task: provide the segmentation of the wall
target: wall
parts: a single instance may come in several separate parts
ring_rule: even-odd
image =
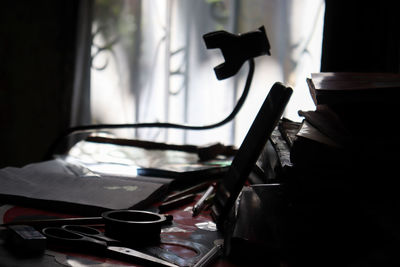
[[[326,0],[326,10],[324,28],[324,36],[321,69],[323,71],[376,72],[400,72],[400,37],[399,33],[400,21],[398,17],[399,10],[396,5],[396,1],[348,1]]]
[[[31,162],[41,161],[50,144],[69,124],[70,104],[72,88],[74,59],[76,20],[78,1],[67,0],[49,1],[2,1],[0,12],[0,131],[0,167],[7,166],[21,166]]]

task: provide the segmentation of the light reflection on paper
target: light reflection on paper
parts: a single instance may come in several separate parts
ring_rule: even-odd
[[[217,228],[215,223],[211,221],[207,221],[205,222],[197,223],[195,224],[197,228],[204,230],[211,231],[217,231]]]
[[[94,172],[105,174],[121,175],[126,176],[137,176],[137,169],[154,169],[177,172],[182,172],[193,171],[212,168],[220,168],[229,166],[231,161],[226,159],[222,160],[215,160],[208,162],[200,162],[197,153],[186,152],[182,151],[172,150],[147,149],[138,147],[86,141],[80,141],[72,147],[68,154],[68,158],[77,161],[82,165]]]

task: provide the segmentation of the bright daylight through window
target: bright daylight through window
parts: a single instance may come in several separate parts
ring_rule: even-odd
[[[230,0],[170,0],[166,1],[148,0],[144,1],[134,0],[96,0],[92,9],[91,37],[90,104],[90,123],[115,123],[168,122],[193,125],[207,125],[220,121],[231,112],[243,90],[249,65],[244,64],[238,74],[228,79],[220,81],[216,78],[213,68],[224,61],[220,50],[207,50],[202,37],[206,33],[218,30],[224,30],[236,34],[256,30],[261,26],[265,27],[271,46],[271,56],[256,57],[256,68],[249,95],[242,109],[233,122],[212,130],[202,131],[189,131],[155,128],[121,130],[117,132],[125,137],[173,143],[203,144],[217,141],[239,146],[255,115],[272,85],[278,80],[294,88],[294,93],[286,111],[285,117],[298,121],[297,110],[312,108],[312,101],[309,95],[305,79],[311,72],[319,72],[320,66],[324,5],[324,1],[262,0],[252,1]]]

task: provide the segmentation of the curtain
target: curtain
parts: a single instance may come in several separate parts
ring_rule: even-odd
[[[93,15],[91,27],[92,37],[90,41],[82,39],[85,44],[91,46],[90,59],[90,87],[90,94],[76,93],[78,99],[85,96],[91,103],[82,104],[86,110],[90,110],[92,124],[105,123],[167,122],[193,125],[209,125],[224,119],[231,111],[242,93],[248,69],[245,63],[236,76],[220,81],[216,79],[213,68],[224,61],[220,50],[207,50],[202,39],[203,34],[218,30],[225,30],[236,34],[256,30],[264,24],[270,42],[272,55],[256,58],[256,69],[249,95],[242,109],[234,121],[216,129],[201,131],[194,131],[153,128],[118,130],[115,134],[123,137],[174,143],[204,144],[214,142],[240,145],[257,112],[273,83],[279,81],[293,87],[295,91],[284,116],[294,120],[298,119],[297,110],[312,105],[305,80],[309,73],[319,71],[320,63],[324,7],[324,0],[308,0],[300,2],[293,0],[256,0],[252,1],[236,0],[170,0],[166,1],[148,0],[94,0],[92,9]]]
[[[77,20],[77,27],[76,31],[77,35],[76,48],[76,57],[74,71],[73,95],[71,113],[71,124],[72,126],[87,124],[91,123],[90,104],[90,84],[91,62],[91,48],[92,42],[91,33],[93,14],[93,10],[94,2],[91,0],[81,0],[79,4]]]

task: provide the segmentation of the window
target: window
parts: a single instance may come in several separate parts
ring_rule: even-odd
[[[235,77],[220,81],[216,79],[213,68],[224,60],[219,50],[207,50],[202,39],[202,34],[221,29],[234,33],[253,31],[264,24],[271,44],[272,55],[256,58],[256,69],[249,95],[242,109],[234,121],[216,129],[203,131],[189,131],[155,128],[133,129],[117,131],[123,137],[174,143],[202,144],[219,141],[228,144],[240,144],[261,104],[274,82],[280,81],[294,88],[294,93],[287,109],[285,116],[293,120],[299,120],[296,110],[313,108],[305,80],[311,72],[318,72],[320,66],[324,5],[324,1],[256,0],[252,1],[236,0],[170,0],[166,1],[148,0],[96,0],[86,7],[86,16],[82,19],[90,20],[87,24],[92,34],[86,36],[86,42],[90,44],[90,70],[86,69],[86,83],[78,83],[76,93],[81,96],[85,94],[90,101],[77,105],[88,114],[86,123],[124,123],[147,122],[169,122],[194,125],[207,125],[220,121],[230,113],[243,89],[248,67],[246,63]],[[75,123],[83,123],[76,119]]]

